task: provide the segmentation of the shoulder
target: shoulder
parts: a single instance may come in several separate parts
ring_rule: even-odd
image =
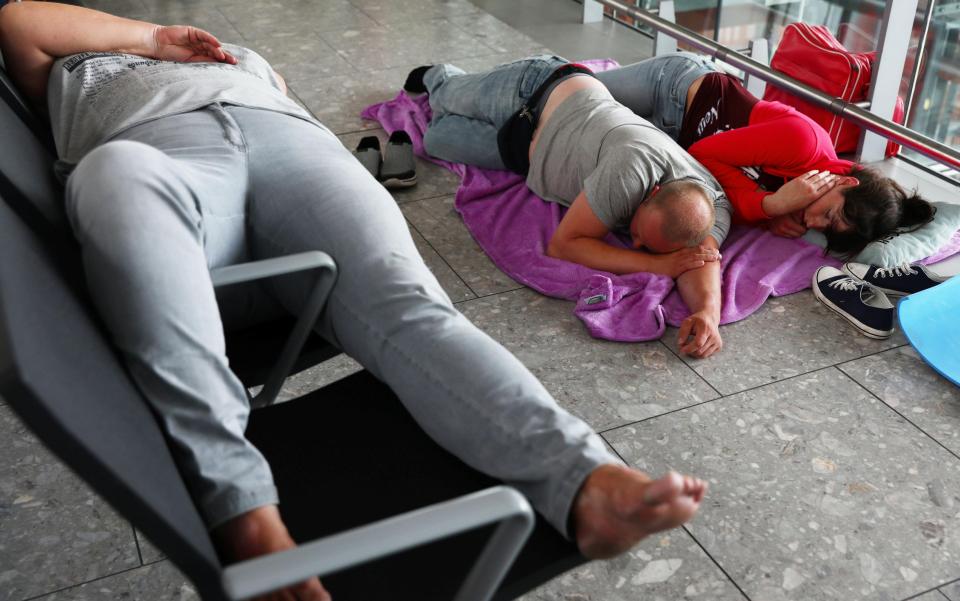
[[[764,125],[776,128],[776,135],[779,143],[793,146],[796,152],[811,152],[821,145],[821,138],[827,135],[824,129],[811,118],[790,106],[779,102],[759,101],[751,114],[750,126]]]

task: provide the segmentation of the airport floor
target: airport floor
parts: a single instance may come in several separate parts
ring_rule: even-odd
[[[572,303],[541,296],[503,275],[474,243],[453,206],[457,179],[439,167],[418,160],[419,185],[395,195],[424,258],[465,315],[516,354],[544,383],[560,404],[592,425],[627,463],[656,475],[671,468],[707,479],[711,487],[699,515],[684,528],[652,536],[625,556],[574,570],[524,597],[526,601],[653,600],[765,601],[876,600],[960,601],[960,391],[926,367],[899,332],[885,342],[865,338],[816,301],[809,290],[770,301],[744,321],[722,327],[725,350],[705,361],[679,356],[673,328],[660,341],[626,344],[592,339],[572,313]],[[626,63],[651,55],[651,40],[611,22],[582,26],[576,23],[579,4],[566,0],[88,0],[88,6],[157,22],[193,24],[260,52],[285,76],[293,95],[352,149],[363,135],[387,135],[358,114],[365,105],[394,96],[412,66],[449,61],[472,71],[548,49],[573,59],[611,57]],[[127,599],[172,601],[198,598],[189,582],[143,537],[44,449],[0,400],[0,601]],[[284,394],[295,395],[358,369],[348,358],[341,358],[290,379]]]

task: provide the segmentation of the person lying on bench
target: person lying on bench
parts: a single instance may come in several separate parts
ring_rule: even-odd
[[[730,198],[738,221],[765,225],[778,235],[798,238],[811,228],[824,232],[830,250],[853,257],[870,242],[885,237],[900,228],[921,226],[932,219],[936,208],[918,195],[905,192],[895,181],[872,169],[838,158],[828,132],[810,118],[784,103],[759,100],[747,91],[737,77],[724,73],[704,56],[681,52],[651,58],[637,63],[597,74],[617,100],[667,133],[717,177]]]
[[[517,61],[481,73],[469,74],[448,64],[420,67],[411,72],[404,89],[410,94],[427,93],[433,117],[423,138],[426,152],[441,159],[495,169],[508,169],[526,175],[527,186],[540,197],[569,207],[551,238],[546,253],[550,256],[616,274],[651,272],[676,278],[680,293],[693,314],[681,324],[678,341],[681,351],[696,357],[709,357],[723,347],[718,328],[721,308],[720,290],[719,247],[728,233],[732,210],[717,180],[665,134],[614,100],[604,86],[585,68],[558,57],[545,55]],[[629,235],[632,248],[627,249],[604,241],[611,231]]]
[[[339,276],[316,330],[391,387],[427,434],[468,464],[519,489],[554,527],[574,540],[588,558],[621,554],[649,533],[681,525],[695,514],[707,487],[704,481],[671,473],[657,480],[622,465],[588,426],[559,407],[544,387],[514,356],[460,314],[418,254],[398,205],[329,130],[285,96],[283,82],[259,55],[242,47],[224,46],[211,34],[190,26],[164,26],[124,19],[79,7],[43,2],[22,2],[0,9],[0,50],[12,78],[33,101],[48,107],[63,175],[72,170],[66,182],[66,213],[80,246],[89,291],[133,377],[159,416],[190,490],[226,560],[234,561],[290,548],[294,545],[280,517],[270,466],[244,436],[249,410],[246,391],[227,363],[222,322],[209,273],[210,268],[311,250],[327,251],[339,265]],[[305,276],[276,282],[266,293],[247,299],[245,321],[274,315],[277,310],[297,313],[313,283]],[[283,599],[329,599],[316,577],[285,592]]]

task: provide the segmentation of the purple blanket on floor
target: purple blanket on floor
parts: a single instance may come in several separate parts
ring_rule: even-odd
[[[541,200],[526,187],[523,177],[506,171],[489,170],[431,159],[424,153],[422,141],[431,113],[426,96],[411,99],[402,91],[392,100],[365,108],[362,117],[378,121],[389,134],[401,128],[411,136],[417,154],[460,175],[462,180],[454,202],[472,236],[498,267],[515,280],[546,295],[576,301],[575,313],[593,337],[619,341],[640,341],[661,338],[666,325],[678,326],[690,313],[670,277],[644,273],[617,275],[548,257],[544,250],[565,210],[561,205]],[[841,265],[836,259],[824,257],[821,248],[804,241],[779,237],[760,229],[734,226],[722,247],[722,324],[737,321],[756,311],[768,297],[794,293],[810,286],[813,273],[822,265]],[[611,61],[586,61],[597,71],[617,65]],[[612,235],[607,241],[622,246],[626,244]]]

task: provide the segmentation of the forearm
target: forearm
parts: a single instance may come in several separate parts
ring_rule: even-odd
[[[43,100],[50,68],[56,59],[81,52],[121,52],[151,57],[155,51],[154,33],[157,25],[131,20],[76,6],[46,2],[28,2],[6,4],[0,13],[0,45],[8,70],[26,94],[36,100]]]
[[[123,52],[148,56],[154,52],[153,32],[158,25],[118,17],[105,13],[77,6],[47,2],[28,2],[8,4],[3,11],[4,55],[9,44],[11,53],[15,53],[17,49],[12,46],[21,45],[35,48],[54,58],[58,58],[84,51],[97,52]]]
[[[763,198],[762,203],[763,211],[771,218],[789,214],[802,209],[809,205],[810,201],[805,198],[787,198],[775,192],[766,194]]]
[[[701,267],[687,271],[679,276],[676,281],[681,296],[689,309],[693,313],[706,312],[719,323],[721,307],[721,290],[720,261],[706,263]],[[717,249],[718,245],[711,237],[705,241],[704,246]]]
[[[566,241],[562,243],[551,242],[547,251],[548,256],[616,274],[624,274],[640,272],[656,272],[656,259],[648,253],[611,246],[602,240],[592,238],[582,237]]]

